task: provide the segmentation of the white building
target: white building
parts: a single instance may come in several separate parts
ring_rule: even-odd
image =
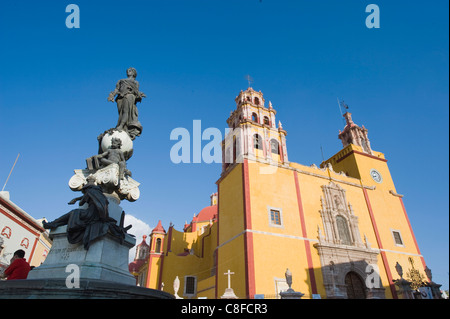
[[[21,249],[25,251],[25,259],[29,262],[31,266],[39,266],[45,259],[51,247],[51,241],[48,236],[48,232],[42,227],[41,220],[36,220],[15,204],[9,199],[9,192],[0,192],[0,273],[9,266],[11,258],[16,250]]]

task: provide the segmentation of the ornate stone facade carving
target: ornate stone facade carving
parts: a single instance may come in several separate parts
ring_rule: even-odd
[[[345,190],[341,187],[333,182],[322,186],[324,197],[321,197],[322,208],[320,212],[322,218],[325,236],[325,242],[327,243],[349,245],[359,247],[365,247],[361,239],[358,226],[358,217],[354,214],[353,209],[350,203],[347,204]]]
[[[87,169],[78,169],[74,170],[75,173],[69,181],[69,187],[74,191],[80,191],[87,182],[86,178],[91,175],[95,178],[96,184],[101,186],[106,190],[116,195],[121,200],[126,199],[131,202],[136,201],[140,195],[139,187],[140,183],[125,175],[123,179],[119,179],[119,166],[116,164],[111,164],[106,167],[96,170],[91,171]]]
[[[357,289],[349,284],[349,277],[359,277],[361,284],[360,294],[355,298],[385,298],[384,289],[382,286],[381,281],[374,283],[373,287],[367,287],[366,280],[368,269],[374,269],[368,265],[377,265],[377,256],[379,252],[371,248],[366,236],[364,242],[362,241],[358,226],[358,218],[355,214],[351,204],[347,202],[345,190],[333,182],[331,182],[327,185],[322,185],[323,195],[321,198],[322,208],[320,212],[323,224],[323,231],[318,225],[318,235],[319,243],[314,245],[318,251],[321,261],[324,284],[326,290],[327,298],[343,298],[356,297],[352,290]]]

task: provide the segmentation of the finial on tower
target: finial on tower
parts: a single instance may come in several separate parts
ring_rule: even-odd
[[[250,75],[246,75],[245,77],[248,82],[248,87],[251,88],[251,85],[254,81],[252,77]]]

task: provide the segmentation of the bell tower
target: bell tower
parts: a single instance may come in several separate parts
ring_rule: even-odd
[[[159,220],[157,226],[153,229],[151,234],[150,237],[150,254],[158,254],[158,255],[163,253],[164,241],[164,240],[166,233],[161,223],[161,220]]]
[[[362,148],[363,152],[368,154],[373,155],[373,153],[370,146],[370,142],[368,138],[368,130],[364,126],[360,127],[354,123],[351,116],[353,114],[347,112],[343,115],[346,121],[346,125],[343,131],[339,131],[338,137],[342,142],[344,148],[350,144],[356,145]]]
[[[266,106],[265,100],[261,91],[257,92],[253,88],[249,87],[248,89],[239,93],[235,100],[236,104],[236,109],[230,113],[227,123],[230,130],[223,142],[223,171],[225,171],[234,163],[241,163],[244,156],[249,159],[254,160],[271,163],[276,162],[283,164],[289,164],[286,145],[286,132],[283,128],[280,121],[276,126],[276,111],[273,107],[270,100]]]

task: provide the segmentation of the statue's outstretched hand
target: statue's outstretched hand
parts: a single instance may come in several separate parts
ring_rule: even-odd
[[[68,203],[69,205],[73,205],[74,204],[79,200],[82,198],[80,197],[78,197],[73,199],[69,202]]]
[[[111,102],[114,102],[114,96],[115,96],[114,92],[111,92],[108,97],[107,100]]]

